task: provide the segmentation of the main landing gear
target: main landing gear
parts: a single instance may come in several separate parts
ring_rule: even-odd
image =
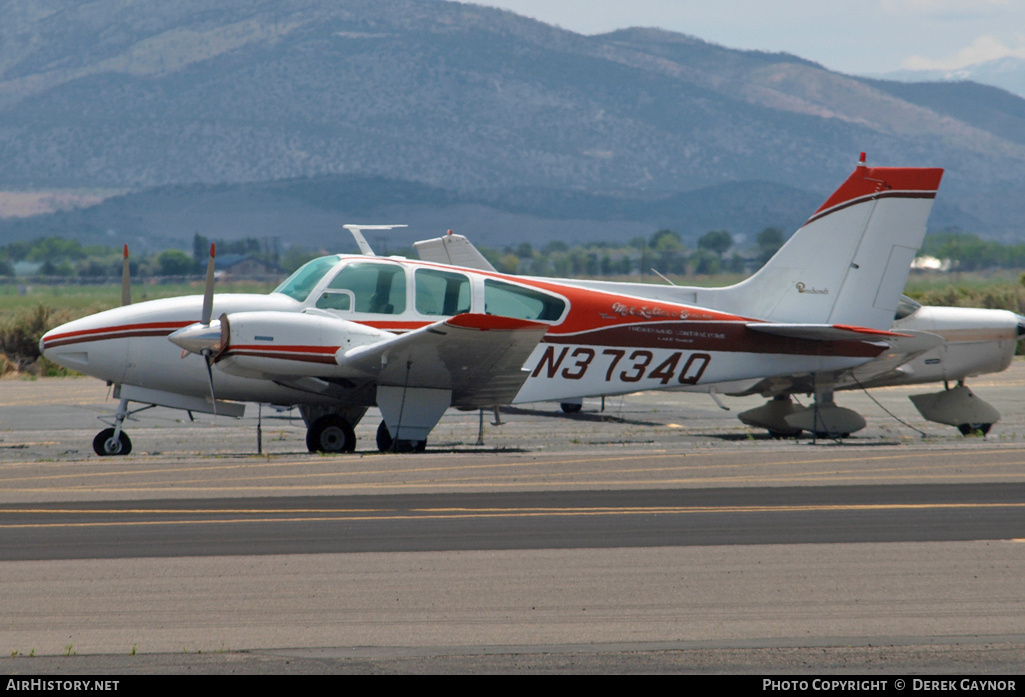
[[[304,405],[298,408],[307,426],[306,443],[309,452],[338,453],[350,453],[355,451],[357,441],[354,429],[366,412],[366,408],[362,407],[334,411],[330,411],[322,407]]]
[[[307,447],[310,452],[343,453],[349,453],[354,452],[356,445],[356,438],[353,426],[343,418],[337,415],[329,414],[316,419],[308,428],[306,438]]]
[[[923,417],[931,421],[956,427],[963,436],[980,434],[984,436],[988,433],[992,425],[1000,419],[1000,414],[994,407],[977,396],[965,385],[963,380],[959,380],[956,387],[952,388],[945,382],[943,391],[910,396],[911,400]]]
[[[394,440],[385,422],[383,420],[378,427],[376,438],[377,445],[380,452],[409,453],[420,453],[425,451],[427,440]]]
[[[737,417],[746,424],[767,429],[774,438],[796,438],[806,431],[820,438],[846,438],[851,434],[864,428],[866,424],[865,419],[852,410],[840,407],[833,402],[833,392],[819,392],[812,406],[800,407],[794,404],[788,395],[779,395],[760,407],[740,413]]]

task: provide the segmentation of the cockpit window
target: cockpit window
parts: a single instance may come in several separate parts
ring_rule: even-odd
[[[300,302],[304,302],[313,290],[322,279],[340,260],[340,256],[329,256],[312,260],[301,267],[273,291],[286,295]]]
[[[557,321],[562,315],[565,308],[565,301],[557,297],[538,291],[490,279],[485,279],[485,313],[493,315],[530,320]]]
[[[416,311],[424,315],[452,316],[471,311],[471,288],[469,278],[463,274],[430,269],[417,269],[414,276],[416,291],[415,297]]]
[[[376,314],[402,314],[406,308],[406,282],[404,268],[398,265],[367,262],[354,262],[343,267],[331,281],[317,302],[317,308]]]
[[[898,304],[897,310],[895,316],[895,320],[903,319],[915,313],[921,306],[920,304],[909,297],[905,295],[902,295]]]

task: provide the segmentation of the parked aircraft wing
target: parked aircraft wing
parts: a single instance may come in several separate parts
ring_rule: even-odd
[[[480,314],[466,313],[375,344],[353,348],[338,357],[338,363],[344,369],[356,371],[375,380],[378,385],[452,390],[453,406],[475,407],[510,403],[529,374],[523,370],[524,363],[549,328],[546,324],[524,320]]]

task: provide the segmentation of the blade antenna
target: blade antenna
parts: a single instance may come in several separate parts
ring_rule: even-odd
[[[130,267],[128,245],[124,243],[123,254],[122,283],[121,294],[121,306],[126,306],[131,304],[131,290]]]
[[[350,231],[356,243],[360,250],[361,254],[368,256],[376,256],[376,255],[362,233],[362,230],[388,230],[408,227],[404,224],[398,225],[369,225],[347,224],[342,227]]]

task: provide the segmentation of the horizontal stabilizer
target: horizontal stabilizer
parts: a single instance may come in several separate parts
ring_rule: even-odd
[[[909,334],[900,334],[889,331],[843,325],[821,324],[787,323],[752,322],[745,324],[747,328],[764,333],[778,336],[817,341],[874,341],[890,343],[895,339],[903,337],[908,338]]]

